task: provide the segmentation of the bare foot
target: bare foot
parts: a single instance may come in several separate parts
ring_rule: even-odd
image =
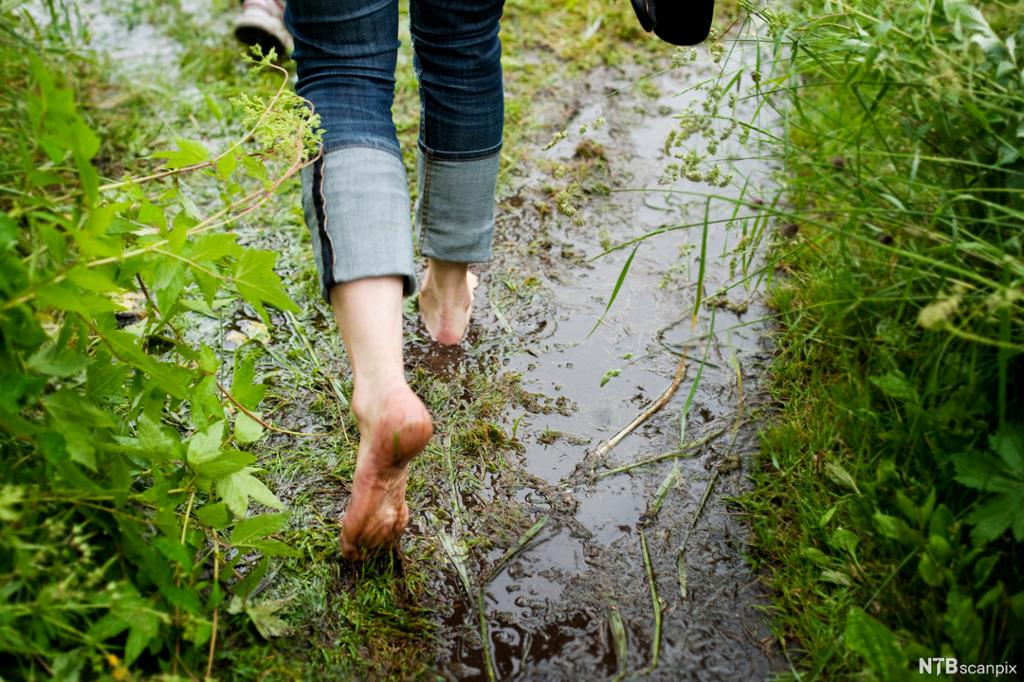
[[[366,550],[389,544],[399,537],[408,523],[409,514],[405,499],[408,464],[426,445],[432,434],[432,421],[423,403],[404,382],[383,392],[379,400],[356,410],[361,436],[351,495],[340,538],[341,553],[347,558],[354,560],[362,559]]]
[[[474,291],[478,284],[478,278],[462,264],[431,260],[422,284],[419,302],[420,315],[426,328],[432,339],[443,345],[454,345],[462,340],[468,328],[474,297]]]

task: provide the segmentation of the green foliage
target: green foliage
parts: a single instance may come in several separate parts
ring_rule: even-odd
[[[248,515],[260,508],[283,509],[282,503],[260,479],[255,456],[246,449],[263,435],[263,426],[234,406],[255,412],[265,392],[254,376],[252,356],[236,353],[230,391],[219,380],[230,371],[210,349],[188,340],[187,323],[194,311],[208,311],[219,297],[240,298],[268,321],[267,307],[296,310],[274,270],[275,253],[240,246],[226,227],[268,200],[284,179],[294,174],[315,144],[316,120],[290,91],[284,71],[271,97],[251,95],[238,105],[249,111],[253,130],[219,154],[197,139],[175,138],[173,149],[152,155],[163,162],[129,159],[141,172],[110,182],[100,161],[120,155],[119,139],[105,137],[107,121],[87,106],[97,66],[90,56],[67,49],[68,28],[41,28],[7,5],[0,14],[4,25],[34,27],[31,35],[8,34],[0,48],[4,84],[0,86],[2,190],[0,194],[0,486],[0,665],[6,674],[34,678],[44,671],[61,680],[109,673],[122,680],[128,666],[149,672],[204,669],[216,635],[217,612],[229,597],[246,606],[254,556],[296,556],[296,551],[276,537],[288,523],[285,513]],[[246,610],[261,632],[276,628],[271,609]],[[219,187],[219,201],[200,197],[196,184]],[[51,4],[53,25],[63,21],[63,9]],[[254,73],[273,68],[268,60],[256,59]]]
[[[1024,647],[1024,517],[1021,513],[1024,465],[1021,431],[1024,331],[1024,26],[1022,9],[1001,3],[857,0],[809,0],[794,12],[750,4],[779,60],[775,73],[762,66],[753,81],[757,100],[777,108],[786,124],[786,137],[765,142],[786,167],[781,196],[765,212],[785,227],[770,254],[770,266],[786,271],[770,293],[782,326],[770,384],[780,411],[764,435],[755,491],[745,498],[758,542],[754,558],[773,576],[778,639],[799,642],[794,660],[813,677],[838,677],[857,672],[874,679],[900,679],[915,669],[917,657],[950,656],[965,662],[1011,661]]]

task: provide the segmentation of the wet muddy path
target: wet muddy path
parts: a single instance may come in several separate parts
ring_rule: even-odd
[[[570,134],[543,153],[545,159],[577,172],[585,192],[576,221],[544,212],[543,178],[528,178],[503,205],[499,220],[499,257],[483,274],[488,295],[479,298],[476,312],[478,329],[504,328],[522,345],[499,362],[521,375],[523,388],[548,400],[508,411],[504,424],[524,446],[522,464],[533,481],[517,497],[540,527],[516,555],[487,581],[477,604],[464,599],[445,621],[450,643],[439,664],[452,679],[484,677],[490,656],[498,679],[599,679],[635,674],[648,679],[764,679],[775,666],[763,615],[756,608],[766,600],[744,561],[744,521],[731,512],[727,499],[744,489],[759,405],[758,378],[766,361],[764,310],[752,281],[734,286],[743,276],[736,242],[757,226],[729,220],[738,210],[726,200],[707,201],[701,194],[754,197],[770,184],[770,168],[761,161],[735,161],[728,168],[739,180],[722,191],[682,180],[669,193],[657,183],[670,160],[664,153],[665,139],[678,120],[665,114],[682,112],[691,101],[700,106],[706,92],[688,88],[720,70],[707,59],[652,79],[644,87],[623,73],[597,72],[570,106],[578,111],[565,124]],[[683,354],[682,381],[669,402],[610,450],[607,442],[669,389]],[[501,290],[527,280],[537,289],[527,305],[501,308]],[[718,148],[718,157],[751,157],[733,140]],[[694,319],[702,247],[707,254],[699,311]],[[627,260],[630,266],[609,312],[601,318]],[[675,451],[685,453],[619,472],[630,464]],[[639,241],[634,254],[632,239],[671,226],[683,227]],[[730,58],[735,63],[751,58],[738,42]]]
[[[757,382],[769,355],[763,336],[767,328],[747,245],[764,225],[732,200],[755,201],[770,192],[772,169],[730,135],[712,151],[695,135],[684,148],[719,159],[732,178],[723,189],[682,179],[658,184],[670,163],[665,141],[689,105],[718,133],[728,125],[704,108],[710,87],[756,64],[749,37],[738,33],[727,39],[724,65],[702,48],[696,62],[647,78],[641,68],[597,68],[584,78],[551,82],[534,97],[538,130],[567,132],[551,145],[535,139],[525,160],[503,175],[493,263],[478,269],[481,278],[470,336],[461,349],[444,350],[424,341],[411,306],[407,313],[407,367],[441,427],[430,448],[413,466],[413,519],[403,544],[407,567],[428,583],[398,600],[415,619],[378,639],[356,634],[366,613],[367,575],[336,561],[337,518],[346,501],[356,432],[346,404],[351,381],[329,313],[318,299],[294,182],[288,198],[233,228],[242,242],[279,252],[278,268],[304,312],[298,316],[275,316],[269,330],[244,306],[226,303],[216,316],[198,316],[193,334],[213,344],[222,358],[256,346],[269,389],[266,413],[286,429],[327,432],[327,440],[300,440],[273,433],[256,447],[268,478],[292,513],[292,540],[305,556],[271,570],[254,594],[281,609],[291,633],[273,642],[281,657],[265,664],[263,642],[250,649],[269,679],[334,678],[357,649],[383,677],[409,677],[404,663],[388,666],[388,653],[410,645],[429,647],[427,667],[447,679],[573,680],[578,679],[763,679],[778,667],[761,607],[767,600],[744,560],[746,527],[727,501],[744,490],[762,401]],[[154,29],[163,6],[154,6],[132,24],[98,15],[90,19],[95,43],[127,78],[156,73],[153,98],[176,96],[181,114],[167,116],[168,136],[184,125],[217,85],[202,82],[200,50]],[[184,11],[206,51],[222,50],[227,14],[187,2]],[[478,386],[514,385],[514,399],[494,399],[498,413],[463,409]],[[467,441],[474,428],[507,452],[493,467]],[[610,448],[607,443],[665,393],[680,378],[668,402]],[[216,116],[204,139],[213,146],[229,142],[239,126]],[[252,643],[241,636],[223,644],[228,659]],[[436,627],[434,640],[418,634],[423,613]],[[168,68],[172,55],[183,67]]]

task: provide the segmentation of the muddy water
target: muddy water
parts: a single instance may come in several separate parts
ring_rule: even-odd
[[[665,113],[678,112],[702,92],[683,93],[689,85],[717,73],[713,64],[701,62],[654,78],[658,97],[640,96],[623,74],[595,73],[567,130],[604,118],[603,127],[587,132],[588,144],[573,134],[546,152],[549,159],[570,164],[601,146],[608,163],[609,196],[586,198],[583,227],[564,219],[540,218],[531,204],[537,189],[528,183],[504,209],[498,232],[511,242],[541,238],[534,256],[500,256],[484,276],[484,286],[497,287],[502,266],[540,279],[543,293],[524,309],[502,311],[501,321],[522,338],[524,350],[506,360],[529,391],[558,400],[562,410],[516,410],[506,416],[525,448],[524,465],[537,484],[519,495],[534,518],[549,517],[542,531],[483,589],[488,641],[482,641],[475,607],[462,603],[448,618],[452,642],[439,663],[449,677],[471,679],[485,675],[484,647],[488,647],[498,679],[544,679],[611,678],[624,671],[648,679],[763,679],[778,665],[765,645],[770,639],[758,606],[766,601],[743,558],[746,529],[725,500],[746,488],[745,474],[755,442],[750,416],[759,399],[758,379],[768,355],[763,339],[766,313],[753,283],[731,287],[714,307],[703,304],[693,325],[702,228],[678,229],[642,241],[611,311],[593,333],[631,248],[600,256],[610,243],[621,243],[662,227],[703,222],[706,199],[666,191],[656,183],[668,161],[662,147],[675,120]],[[708,209],[707,260],[703,297],[710,297],[743,276],[730,252],[741,238],[741,221],[725,228],[735,206],[714,200]],[[671,184],[673,190],[737,197],[744,182],[748,199],[768,190],[771,169],[762,161],[735,161],[733,189],[718,190],[684,181]],[[685,378],[672,401],[602,458],[597,447],[625,426],[670,385],[680,352],[688,355]],[[679,444],[682,410],[695,380],[697,385],[685,422],[685,442],[723,433],[687,458],[660,462],[599,479],[599,472],[673,449]],[[652,669],[655,610],[640,535],[644,534],[662,616],[657,666]],[[645,515],[662,483],[678,465],[678,474],[656,516]],[[734,141],[719,148],[717,156],[756,157]],[[738,43],[730,58],[735,69],[754,57]],[[625,658],[620,657],[624,637],[613,635],[616,612],[625,628]],[[477,311],[487,325],[498,315],[481,301]],[[679,564],[685,574],[685,596],[681,588]]]

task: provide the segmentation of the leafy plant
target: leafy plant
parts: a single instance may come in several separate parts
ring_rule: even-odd
[[[983,492],[992,493],[981,498],[976,508],[966,518],[967,523],[973,525],[972,540],[979,547],[997,539],[1010,529],[1017,542],[1024,541],[1024,507],[1021,503],[1024,498],[1024,433],[1017,427],[1007,426],[990,438],[989,443],[992,453],[977,452],[955,456],[956,480],[967,487]]]
[[[227,596],[244,603],[267,571],[269,557],[295,555],[296,551],[275,537],[287,524],[282,504],[260,479],[256,458],[247,448],[261,437],[266,424],[257,411],[265,388],[255,380],[252,355],[236,352],[234,367],[226,367],[208,345],[189,336],[190,320],[237,296],[269,323],[268,307],[296,310],[274,269],[275,253],[241,246],[227,226],[260,208],[317,148],[317,120],[289,88],[288,75],[267,57],[253,59],[253,74],[276,70],[281,78],[273,95],[240,97],[249,132],[217,154],[199,140],[182,138],[153,157],[164,161],[147,172],[107,181],[100,160],[116,153],[117,140],[106,140],[80,102],[80,78],[57,53],[23,40],[0,44],[6,80],[0,104],[7,142],[0,149],[7,186],[0,196],[0,486],[0,664],[7,673],[33,677],[41,670],[61,680],[108,670],[121,680],[130,666],[152,671],[211,670],[220,614]],[[220,187],[220,198],[203,197],[193,186],[198,179]]]

